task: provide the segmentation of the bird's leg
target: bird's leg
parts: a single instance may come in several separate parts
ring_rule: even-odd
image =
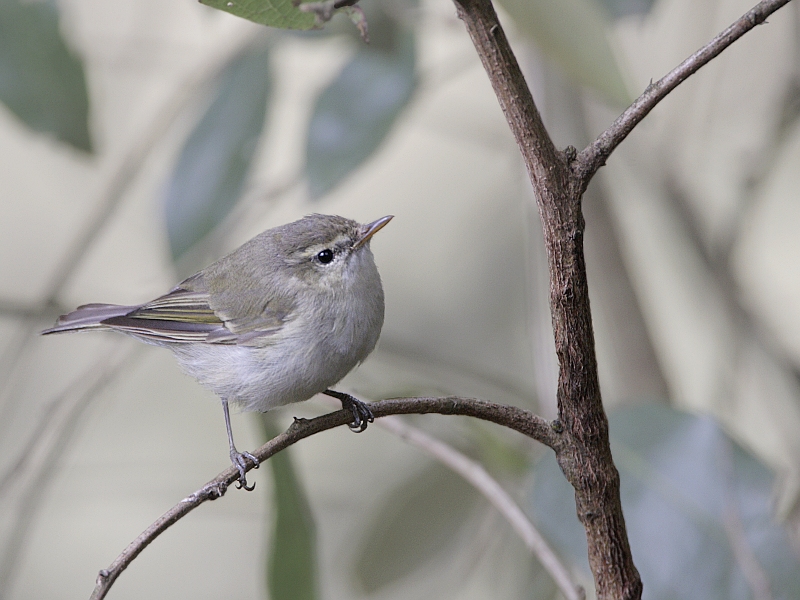
[[[246,476],[246,466],[245,458],[250,459],[254,464],[254,468],[258,468],[260,463],[258,459],[248,452],[238,452],[234,444],[229,412],[228,400],[223,397],[222,402],[230,451],[230,457],[233,464],[238,470],[240,476],[236,486],[240,489],[244,489],[247,491],[251,491],[256,487],[254,482],[251,487],[247,485]]]
[[[374,416],[367,404],[346,393],[338,392],[334,390],[328,389],[323,392],[324,394],[335,398],[341,401],[344,410],[351,410],[353,417],[353,421],[347,425],[353,432],[363,432],[369,423],[374,421]]]

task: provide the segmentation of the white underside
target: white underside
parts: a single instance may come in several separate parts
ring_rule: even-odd
[[[350,310],[342,311],[340,304],[334,301],[318,307],[313,325],[298,319],[285,324],[281,331],[268,337],[264,346],[201,344],[175,344],[170,346],[183,370],[219,396],[239,405],[243,410],[264,412],[278,406],[306,400],[334,385],[368,356],[375,347],[383,320],[383,298],[376,295],[365,300],[360,306],[349,306]]]

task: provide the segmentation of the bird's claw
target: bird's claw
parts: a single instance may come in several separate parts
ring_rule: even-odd
[[[237,482],[237,488],[246,490],[247,491],[253,491],[255,487],[255,482],[250,486],[247,485],[246,476],[247,464],[245,459],[249,459],[253,464],[253,468],[258,468],[260,464],[259,460],[249,452],[243,452],[231,451],[230,457],[233,464],[239,472],[239,478]]]
[[[353,421],[347,425],[351,431],[358,433],[365,431],[369,423],[374,422],[374,416],[367,404],[353,397],[348,395],[349,400],[342,400],[343,408],[351,410],[353,417]]]
[[[353,418],[352,422],[348,424],[351,431],[358,433],[365,431],[367,427],[368,423],[374,422],[374,416],[368,405],[349,394],[328,389],[322,393],[340,400],[342,405],[342,409],[351,411]]]

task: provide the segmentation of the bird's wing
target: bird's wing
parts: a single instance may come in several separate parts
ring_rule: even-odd
[[[261,312],[245,322],[241,319],[229,318],[221,311],[214,309],[208,292],[183,288],[183,284],[190,284],[192,280],[188,280],[167,294],[139,307],[125,315],[113,317],[103,321],[103,325],[155,342],[228,344],[241,345],[261,345],[270,336],[280,331],[285,321],[285,316],[265,306]]]

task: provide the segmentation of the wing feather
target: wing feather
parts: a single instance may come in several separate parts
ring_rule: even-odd
[[[123,315],[118,315],[101,321],[102,325],[157,343],[195,343],[249,345],[262,345],[266,338],[279,332],[285,321],[285,315],[270,311],[267,303],[261,313],[249,319],[227,319],[212,307],[209,293],[202,291],[185,289],[179,286],[170,292]]]
[[[127,316],[133,318],[195,323],[213,324],[219,325],[224,323],[210,306],[208,294],[176,288],[171,292],[152,301],[131,312]]]
[[[138,317],[132,317],[126,316],[113,317],[104,321],[102,325],[139,337],[156,342],[191,343],[200,343],[207,342],[210,333],[223,326],[203,323],[194,323],[172,320],[145,319]]]

